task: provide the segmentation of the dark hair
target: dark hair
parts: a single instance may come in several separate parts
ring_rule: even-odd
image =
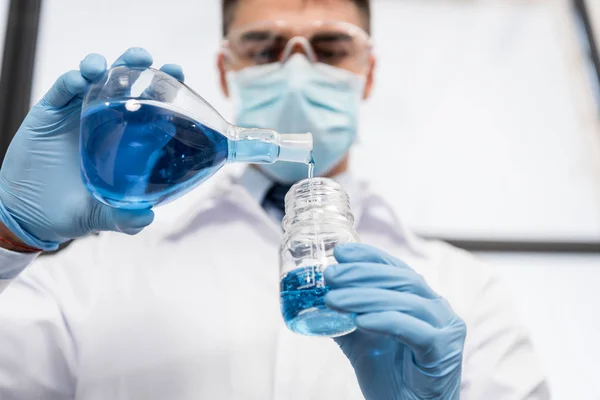
[[[234,18],[235,10],[240,0],[222,0],[222,23],[223,36],[227,35],[229,28]],[[367,33],[370,33],[371,9],[370,4],[370,0],[348,0],[355,4],[359,9],[364,16],[364,21]]]

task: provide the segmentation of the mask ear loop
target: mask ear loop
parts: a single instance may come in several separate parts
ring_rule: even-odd
[[[290,39],[287,43],[282,54],[280,62],[283,63],[289,59],[291,55],[294,48],[299,45],[303,48],[306,55],[310,62],[314,64],[318,61],[312,46],[306,37],[297,36]]]

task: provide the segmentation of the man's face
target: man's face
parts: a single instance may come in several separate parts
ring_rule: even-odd
[[[366,30],[365,17],[357,6],[351,0],[240,0],[235,10],[234,17],[229,27],[230,31],[260,22],[281,20],[286,21],[293,27],[297,25],[299,29],[308,22],[316,20],[327,21],[337,21],[346,22],[360,27]],[[226,79],[226,71],[231,70],[238,70],[244,68],[244,65],[232,65],[227,63],[224,56],[220,55],[218,65],[221,77],[221,85],[225,96],[229,95]],[[361,72],[366,75],[366,83],[363,98],[368,98],[372,89],[375,60],[372,54],[366,61],[364,67]],[[304,51],[300,47],[294,51]]]

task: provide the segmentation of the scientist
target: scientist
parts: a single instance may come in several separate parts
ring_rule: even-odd
[[[521,327],[502,286],[486,266],[468,254],[440,242],[426,241],[412,235],[395,214],[394,207],[348,172],[349,151],[355,139],[360,100],[368,98],[374,83],[375,58],[371,53],[369,0],[224,0],[223,7],[225,38],[218,64],[223,92],[235,101],[235,121],[240,125],[271,127],[286,133],[310,131],[314,133],[317,174],[338,178],[350,194],[357,219],[356,227],[365,245],[338,246],[335,255],[340,264],[327,270],[326,279],[332,288],[325,301],[330,308],[357,314],[358,331],[334,340],[302,337],[285,329],[278,307],[278,248],[283,197],[290,184],[306,175],[305,166],[279,164],[247,168],[241,175],[226,177],[209,194],[196,194],[195,205],[179,219],[157,225],[133,237],[154,220],[151,210],[129,211],[105,207],[89,196],[79,177],[78,140],[81,99],[89,85],[103,74],[107,64],[101,55],[88,55],[78,69],[62,75],[40,102],[33,107],[13,139],[0,172],[0,305],[0,399],[63,399],[212,399],[302,400],[311,399],[548,399],[548,389],[526,331]],[[40,251],[96,231],[117,231],[78,241],[58,256],[42,258],[25,270]],[[130,49],[112,65],[151,66],[153,58],[143,49]],[[183,80],[181,68],[167,64],[163,70]]]

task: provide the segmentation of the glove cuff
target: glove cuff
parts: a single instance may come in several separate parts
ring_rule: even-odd
[[[0,200],[0,221],[16,236],[23,241],[26,245],[45,251],[52,251],[57,249],[60,244],[57,242],[43,241],[37,238],[23,230],[18,223],[10,214]]]

